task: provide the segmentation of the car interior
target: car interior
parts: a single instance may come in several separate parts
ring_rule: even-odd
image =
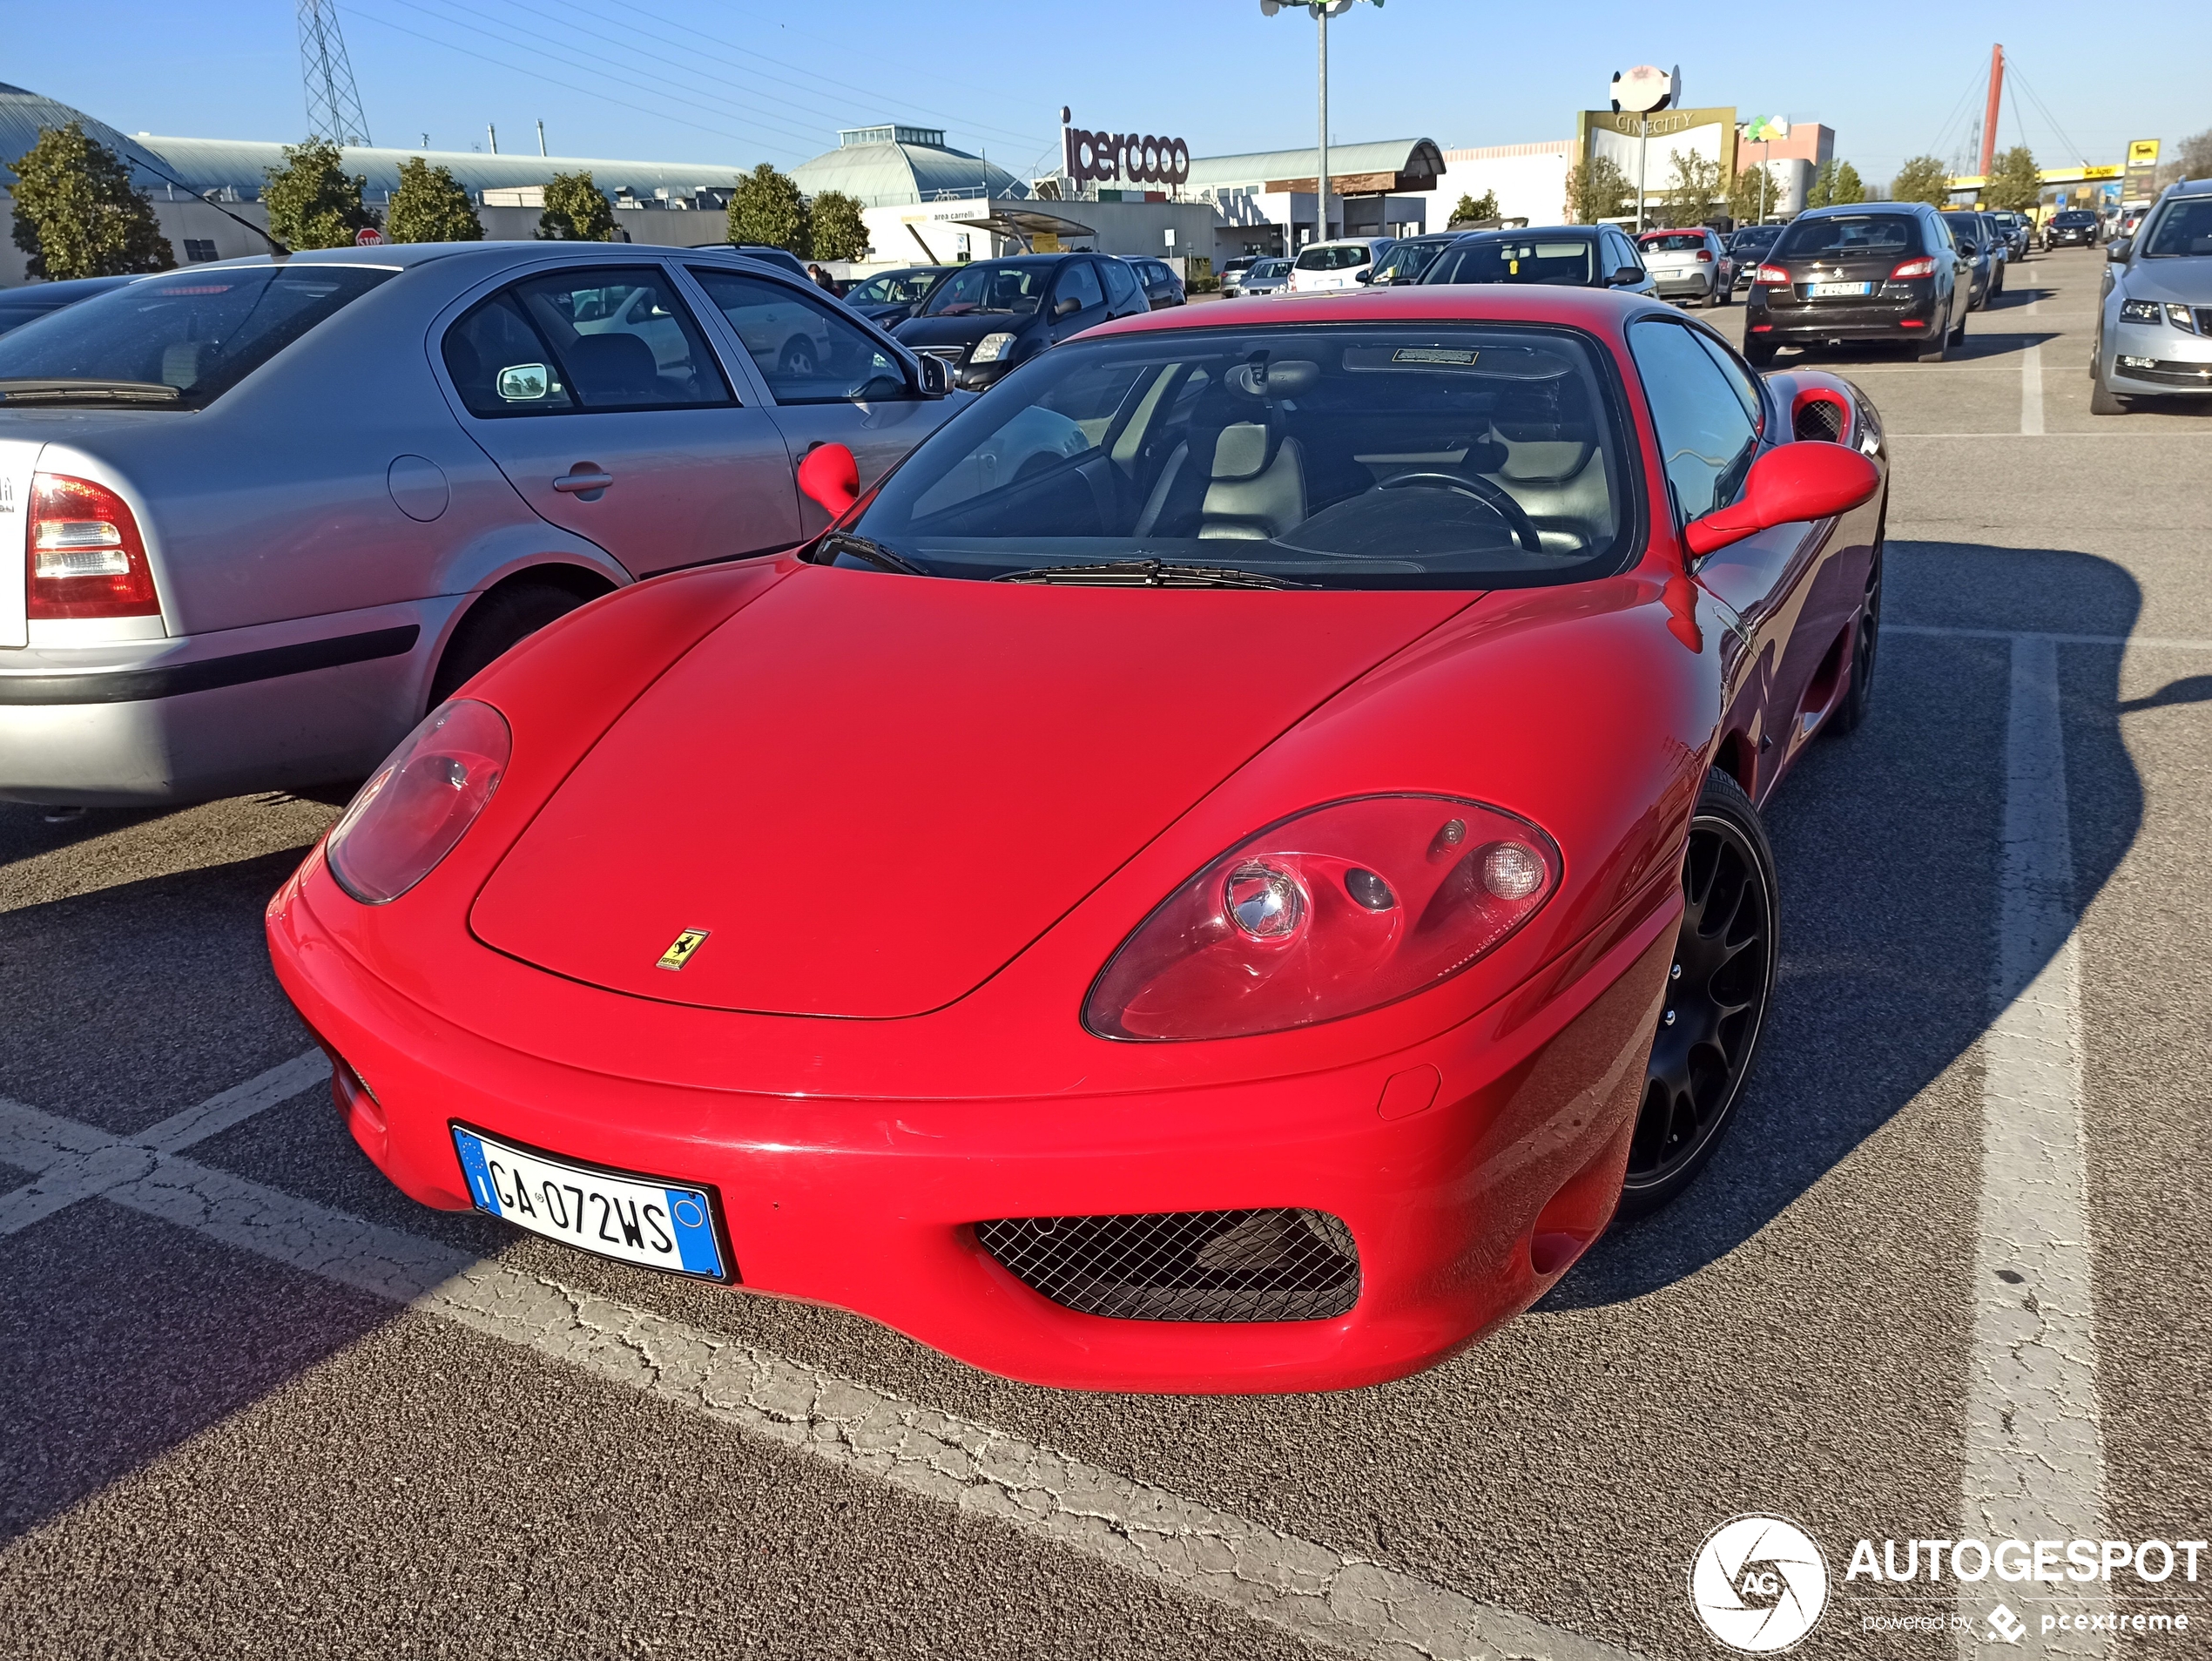
[[[1487,235],[1467,240],[1446,251],[1423,278],[1427,283],[1514,282],[1588,287],[1605,285],[1596,241],[1584,237],[1531,239]]]
[[[1471,577],[1522,583],[1561,581],[1615,552],[1626,520],[1617,474],[1613,402],[1581,342],[1564,335],[1490,330],[1383,331],[1331,327],[1247,337],[1114,343],[1055,354],[1030,369],[1032,395],[955,418],[894,477],[859,527],[934,568],[986,577],[1067,559],[1221,562],[1295,582],[1370,586],[1403,578]]]

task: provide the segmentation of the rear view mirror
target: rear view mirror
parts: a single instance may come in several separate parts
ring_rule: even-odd
[[[925,397],[938,398],[948,395],[952,388],[949,368],[945,361],[928,353],[920,356],[921,389]]]
[[[1371,284],[1374,280],[1374,272],[1370,268],[1362,268],[1355,273],[1354,280],[1360,284]]]
[[[1879,488],[1881,476],[1872,462],[1851,446],[1819,441],[1797,441],[1770,450],[1753,463],[1739,500],[1689,523],[1683,536],[1692,557],[1701,557],[1776,526],[1829,517],[1868,502]]]
[[[828,513],[833,521],[841,517],[858,497],[858,462],[848,447],[836,443],[823,443],[812,448],[803,457],[795,471],[799,489]]]
[[[1644,273],[1639,267],[1629,266],[1623,266],[1614,269],[1608,280],[1609,286],[1631,286],[1642,280]]]

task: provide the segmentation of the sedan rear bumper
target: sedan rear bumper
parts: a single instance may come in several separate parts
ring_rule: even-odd
[[[1481,1016],[1399,1054],[1303,1076],[1161,1091],[1017,1099],[844,1099],[746,1092],[739,1063],[728,1085],[709,1090],[583,1071],[494,1043],[405,996],[357,960],[316,915],[317,907],[343,904],[316,851],[271,903],[266,924],[274,966],[287,995],[341,1064],[337,1093],[354,1138],[397,1186],[426,1205],[458,1210],[471,1204],[452,1124],[568,1159],[715,1190],[742,1288],[840,1307],[876,1320],[981,1368],[1052,1387],[1163,1392],[1276,1392],[1347,1388],[1400,1377],[1440,1361],[1541,1296],[1605,1225],[1617,1200],[1680,907],[1656,906],[1548,996],[1558,1023],[1529,1049],[1494,1043]],[[1305,1212],[1355,1257],[1350,1308],[1322,1319],[1134,1318],[1083,1311],[1036,1288],[1040,1276],[1003,1246],[1012,1219],[1042,1236],[1078,1222],[1278,1209]],[[607,994],[604,1020],[619,1024],[633,1000]],[[1148,1289],[1141,1273],[1123,1271],[1116,1294]],[[720,1016],[699,1011],[701,1037]]]
[[[1937,296],[1932,292],[1892,297],[1876,295],[1858,299],[1803,300],[1762,285],[1754,285],[1746,305],[1746,341],[1774,345],[1817,343],[1831,341],[1883,341],[1930,338],[1936,326]]]

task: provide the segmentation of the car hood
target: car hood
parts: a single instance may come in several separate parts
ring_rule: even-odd
[[[959,999],[993,975],[1211,788],[1332,693],[1476,598],[1467,591],[1343,592],[1076,588],[914,577],[805,565],[705,638],[631,706],[565,780],[496,868],[472,908],[471,928],[488,946],[569,978],[663,1001],[763,1013],[876,1018],[920,1015]],[[657,966],[685,930],[708,935],[677,971]],[[1223,827],[1224,842],[1258,827]]]
[[[2118,285],[2126,298],[2182,303],[2194,306],[2212,304],[2212,258],[2184,257],[2141,260],[2126,269]]]
[[[1036,314],[982,313],[941,316],[915,316],[897,327],[896,338],[910,347],[970,346],[993,332],[1019,334],[1036,321]]]

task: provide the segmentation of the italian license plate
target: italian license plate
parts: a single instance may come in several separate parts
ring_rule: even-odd
[[[1809,285],[1809,297],[1816,298],[1865,296],[1874,292],[1875,285],[1871,282],[1817,282]]]
[[[451,1134],[476,1209],[545,1236],[617,1260],[708,1279],[730,1280],[711,1190],[555,1158],[455,1124]]]

